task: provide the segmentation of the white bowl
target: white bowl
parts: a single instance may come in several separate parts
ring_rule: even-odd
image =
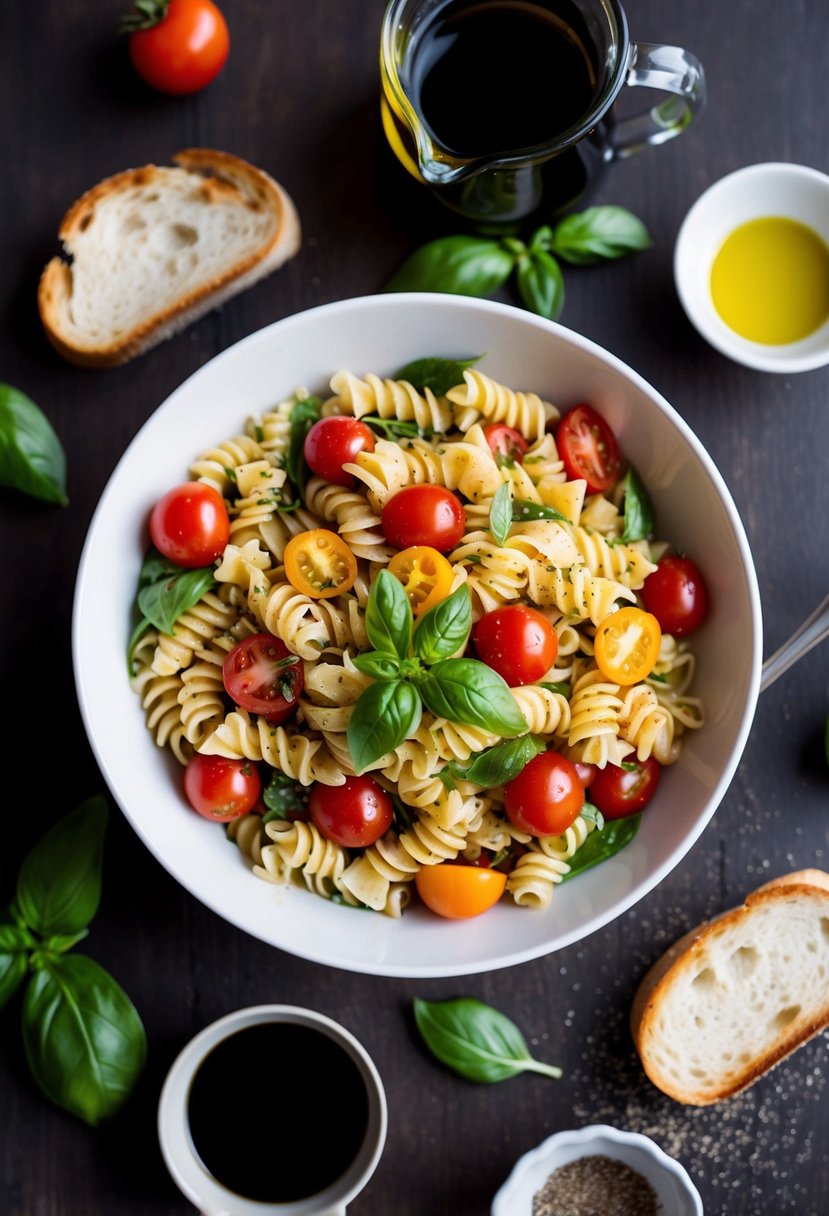
[[[190,377],[157,409],[135,437],[114,471],[93,516],[78,572],[74,602],[73,658],[78,700],[89,739],[112,796],[156,859],[194,896],[237,927],[290,953],[346,970],[385,975],[439,977],[489,971],[541,956],[578,941],[620,915],[662,880],[690,849],[709,821],[732,779],[752,723],[759,688],[762,630],[756,575],[745,533],[728,489],[711,459],[680,415],[640,376],[593,342],[514,306],[447,295],[402,294],[359,298],[330,304],[279,321],[228,349]],[[126,680],[125,651],[150,510],[162,493],[185,478],[190,462],[207,447],[239,432],[248,416],[292,395],[298,386],[323,393],[332,374],[341,369],[389,375],[410,360],[424,355],[469,356],[487,352],[479,367],[509,385],[543,392],[562,409],[587,399],[603,412],[654,499],[660,533],[697,558],[709,588],[711,603],[707,622],[693,638],[697,662],[694,692],[704,700],[707,725],[686,735],[680,761],[667,770],[635,840],[615,857],[556,890],[551,905],[542,912],[502,902],[484,915],[465,921],[445,921],[412,904],[399,919],[346,909],[295,887],[274,886],[253,877],[221,829],[189,811],[183,798],[180,767],[156,746],[146,726],[139,699]]]
[[[620,1161],[643,1176],[650,1183],[661,1206],[660,1216],[702,1216],[703,1208],[699,1193],[682,1165],[668,1155],[649,1137],[603,1125],[593,1125],[572,1131],[565,1131],[554,1134],[519,1159],[494,1198],[490,1216],[531,1216],[533,1196],[539,1191],[554,1170],[584,1156],[603,1155]]]
[[[738,170],[713,183],[689,210],[680,228],[675,246],[674,277],[679,299],[691,323],[713,347],[736,362],[755,369],[779,373],[794,373],[814,369],[829,363],[829,320],[801,341],[778,345],[760,343],[745,339],[724,322],[714,307],[710,286],[711,265],[725,238],[741,224],[762,217],[774,216],[796,220],[810,228],[829,246],[829,176],[809,167],[782,161],[752,165]]]

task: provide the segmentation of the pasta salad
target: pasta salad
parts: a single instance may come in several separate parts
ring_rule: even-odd
[[[130,678],[155,741],[181,763],[185,798],[197,812],[222,824],[260,879],[298,884],[321,897],[399,917],[413,897],[437,914],[455,919],[476,915],[503,899],[523,908],[546,908],[557,885],[619,851],[632,837],[665,767],[677,761],[684,734],[703,725],[703,704],[691,693],[695,658],[687,637],[705,621],[706,585],[692,560],[658,537],[649,496],[601,413],[586,403],[563,412],[535,392],[515,390],[482,372],[476,359],[423,358],[388,378],[339,369],[319,397],[301,388],[195,458],[188,479],[158,500],[149,522],[151,542],[138,580],[135,629],[129,643]]]

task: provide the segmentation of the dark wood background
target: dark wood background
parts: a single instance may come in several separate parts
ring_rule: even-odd
[[[1,492],[4,588],[0,598],[4,708],[3,844],[0,848],[0,900],[10,899],[21,856],[57,817],[105,787],[85,738],[75,696],[70,651],[71,606],[76,569],[90,516],[116,462],[140,425],[183,379],[233,342],[276,319],[320,303],[374,292],[419,240],[458,225],[425,197],[411,201],[392,168],[379,131],[377,49],[382,0],[225,0],[233,46],[224,74],[202,94],[177,100],[153,94],[135,79],[116,34],[121,0],[4,0],[0,16],[0,378],[28,393],[50,416],[68,452],[70,505],[64,511]],[[308,1004],[343,1021],[372,1051],[387,1086],[391,1120],[385,1154],[369,1186],[352,1205],[353,1214],[484,1213],[517,1157],[554,1131],[599,1121],[647,1133],[686,1165],[703,1195],[707,1216],[824,1214],[829,1186],[829,1100],[824,1039],[815,1040],[736,1100],[703,1111],[679,1106],[651,1087],[639,1067],[626,1026],[631,997],[646,966],[688,927],[738,901],[761,880],[790,869],[829,863],[829,775],[821,737],[829,706],[829,649],[822,646],[763,694],[739,770],[712,823],[675,872],[617,922],[556,955],[494,973],[454,980],[391,980],[324,968],[271,949],[225,923],[178,887],[147,851],[114,806],[107,838],[103,903],[84,948],[115,975],[133,998],[148,1030],[150,1059],[137,1091],[119,1116],[94,1131],[49,1105],[35,1088],[20,1055],[19,996],[0,1015],[0,1210],[7,1216],[184,1216],[190,1209],[165,1172],[156,1141],[155,1110],[165,1071],[187,1039],[214,1018],[240,1006],[269,1001]],[[826,593],[829,448],[829,368],[786,378],[734,366],[703,343],[681,312],[672,281],[672,247],[684,213],[708,184],[728,171],[759,161],[790,159],[829,172],[829,125],[826,112],[829,15],[824,0],[629,0],[632,36],[691,48],[707,68],[708,109],[680,139],[614,167],[594,201],[626,204],[647,223],[655,244],[643,255],[593,269],[567,269],[564,323],[612,350],[667,396],[704,442],[734,495],[753,547],[763,602],[766,655],[775,650]],[[224,147],[268,169],[293,195],[304,223],[304,248],[282,271],[124,369],[85,373],[62,362],[42,338],[35,289],[65,209],[82,191],[111,172],[155,160],[191,144]],[[411,1000],[463,994],[493,1003],[519,1023],[537,1054],[564,1067],[560,1083],[529,1074],[489,1088],[464,1083],[425,1054],[412,1028]],[[269,1125],[228,1128],[242,1152],[278,1153],[281,1126],[292,1119],[291,1095],[274,1087]],[[325,1151],[308,1127],[310,1152]]]

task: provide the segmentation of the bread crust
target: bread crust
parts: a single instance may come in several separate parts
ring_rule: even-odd
[[[790,1028],[779,1031],[776,1038],[768,1043],[767,1049],[747,1062],[741,1071],[717,1086],[704,1085],[693,1091],[680,1085],[662,1070],[650,1053],[650,1043],[654,1036],[661,1003],[681,974],[694,971],[713,937],[726,934],[760,908],[785,901],[806,899],[825,905],[824,915],[829,916],[829,874],[811,868],[780,876],[758,888],[747,896],[743,905],[725,912],[698,926],[679,939],[650,968],[640,983],[631,1006],[630,1030],[645,1073],[656,1086],[677,1101],[687,1105],[706,1106],[726,1099],[744,1090],[783,1059],[823,1030],[829,1025],[829,992],[808,1019],[798,1019]]]
[[[170,157],[175,167],[200,177],[206,207],[221,200],[254,210],[270,212],[275,218],[272,236],[250,255],[231,264],[197,288],[159,308],[153,316],[107,343],[80,341],[66,323],[72,304],[73,274],[71,262],[56,255],[43,269],[38,288],[38,308],[44,331],[52,346],[66,359],[82,367],[101,368],[121,365],[147,350],[276,270],[300,250],[302,228],[296,207],[284,188],[266,172],[230,153],[208,148],[187,148]],[[89,189],[70,206],[59,226],[58,235],[69,257],[73,256],[73,242],[90,223],[96,207],[104,200],[159,179],[159,165],[149,164],[112,175]]]

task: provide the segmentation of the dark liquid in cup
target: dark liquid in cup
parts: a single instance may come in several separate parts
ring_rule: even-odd
[[[580,18],[564,3],[548,6],[517,0],[489,0],[467,7],[449,1],[417,36],[410,69],[416,106],[435,137],[453,152],[463,158],[512,152],[546,143],[578,123],[590,109],[595,99],[597,76],[586,31],[579,29]]]
[[[326,1034],[309,1027],[281,1022],[260,1023],[236,1032],[215,1046],[205,1058],[193,1078],[188,1099],[188,1121],[193,1144],[204,1166],[222,1186],[244,1198],[265,1203],[287,1203],[305,1199],[327,1187],[343,1175],[359,1153],[367,1127],[369,1112],[368,1091],[359,1069],[348,1053]]]

